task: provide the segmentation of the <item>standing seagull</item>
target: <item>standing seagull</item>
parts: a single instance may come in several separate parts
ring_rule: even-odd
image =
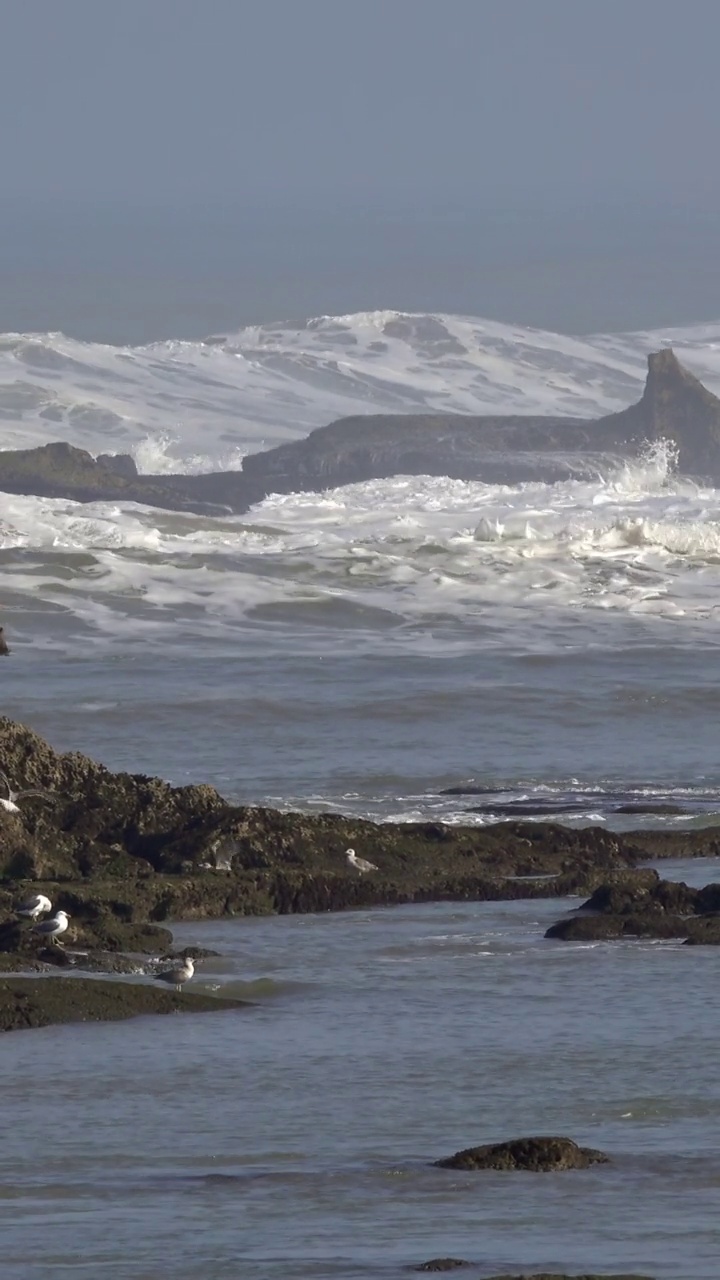
[[[17,792],[13,790],[5,773],[0,770],[0,779],[4,784],[7,791],[7,798],[0,797],[0,806],[10,812],[20,812],[17,801],[29,797],[38,797],[54,803],[56,799],[51,793],[36,789],[21,790]]]
[[[38,920],[39,916],[52,910],[52,903],[44,894],[38,894],[29,898],[22,903],[16,909],[18,915],[30,918],[34,923]]]
[[[181,964],[159,973],[155,975],[156,979],[174,986],[179,993],[183,984],[189,980],[194,975],[194,963],[192,957],[187,957]]]
[[[54,916],[34,926],[36,931],[52,942],[56,942],[60,934],[64,933],[68,929],[69,918],[66,912],[62,910],[57,910]]]
[[[349,865],[357,870],[362,874],[372,871],[377,871],[378,867],[367,860],[357,857],[354,849],[350,848],[346,852],[346,859]]]

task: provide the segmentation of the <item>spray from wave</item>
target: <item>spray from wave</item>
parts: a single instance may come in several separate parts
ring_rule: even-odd
[[[202,474],[215,471],[241,471],[244,453],[239,447],[232,447],[224,452],[213,456],[195,453],[185,456],[177,452],[180,442],[180,437],[165,431],[154,435],[148,435],[131,448],[131,453],[140,474]]]

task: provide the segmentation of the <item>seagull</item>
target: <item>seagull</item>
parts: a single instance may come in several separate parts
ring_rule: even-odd
[[[0,626],[0,656],[5,656],[9,655],[11,651],[8,646],[4,636],[4,629]]]
[[[182,963],[167,970],[159,973],[155,975],[156,979],[175,986],[176,990],[180,991],[183,984],[189,980],[194,975],[194,963],[192,957],[186,957]]]
[[[346,859],[349,865],[355,868],[362,874],[372,871],[377,871],[378,867],[367,860],[357,857],[354,849],[350,848],[346,850]]]
[[[38,920],[39,916],[52,910],[52,905],[50,900],[44,894],[38,894],[29,898],[22,903],[16,909],[18,915],[30,918],[34,923]]]
[[[36,931],[51,941],[57,941],[58,937],[67,930],[69,921],[68,914],[62,910],[57,910],[54,916],[38,924],[33,925]]]
[[[31,789],[18,791],[14,791],[11,786],[9,780],[4,772],[0,770],[0,778],[4,784],[7,791],[7,798],[0,797],[0,806],[8,812],[19,812],[20,808],[16,801],[30,797],[36,797],[44,799],[54,803],[56,799],[51,793],[37,789]]]

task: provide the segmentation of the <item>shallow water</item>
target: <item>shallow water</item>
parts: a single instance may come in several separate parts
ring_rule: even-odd
[[[407,1265],[447,1253],[477,1262],[479,1274],[527,1269],[638,1271],[668,1280],[715,1280],[720,1237],[715,1210],[720,1171],[714,1123],[719,1105],[716,950],[647,943],[566,946],[541,938],[563,905],[552,902],[437,904],[284,919],[229,920],[176,926],[176,941],[214,946],[223,956],[203,962],[195,986],[253,999],[255,1007],[192,1017],[147,1018],[108,1026],[68,1026],[4,1037],[1,1084],[9,1123],[0,1152],[0,1216],[5,1274],[24,1280],[86,1273],[121,1280],[152,1280],[169,1272],[179,1280],[222,1280],[244,1274],[263,1280],[402,1276]],[[463,1175],[431,1167],[431,1161],[466,1145],[532,1133],[560,1133],[609,1152],[613,1164],[561,1175]],[[720,878],[720,863],[666,865],[670,875],[701,883]]]

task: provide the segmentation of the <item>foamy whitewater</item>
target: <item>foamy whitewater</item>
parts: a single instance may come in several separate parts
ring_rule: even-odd
[[[712,807],[718,777],[705,723],[690,725],[686,690],[704,714],[715,691],[720,600],[720,515],[717,492],[676,475],[671,446],[660,442],[636,462],[607,468],[593,479],[505,486],[419,476],[367,482],[327,492],[270,497],[243,517],[206,518],[137,506],[0,495],[0,570],[4,624],[15,650],[2,672],[11,699],[34,698],[42,723],[59,730],[61,742],[90,749],[89,733],[106,759],[184,779],[201,776],[246,799],[349,808],[376,815],[465,817],[465,805],[429,797],[435,787],[467,778],[510,795],[574,795],[577,787],[688,787]],[[624,407],[641,395],[647,352],[671,342],[682,362],[720,393],[720,323],[655,332],[575,338],[463,317],[382,312],[249,328],[196,343],[171,342],[121,349],[50,335],[5,335],[0,341],[0,444],[8,449],[59,439],[98,452],[131,452],[143,472],[241,467],[243,456],[348,414],[436,410],[596,415]]]

